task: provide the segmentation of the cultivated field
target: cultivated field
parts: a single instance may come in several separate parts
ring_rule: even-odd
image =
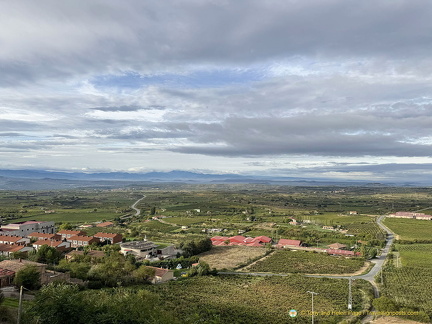
[[[385,218],[384,223],[387,226],[399,236],[401,240],[414,241],[416,240],[420,241],[424,240],[428,241],[432,241],[432,235],[431,237],[432,229],[432,221],[420,220],[411,219],[389,218]]]
[[[344,316],[323,315],[332,311],[346,313],[347,306],[348,280],[309,278],[299,275],[291,275],[286,277],[221,276],[213,277],[198,277],[172,282],[166,285],[154,286],[146,288],[155,292],[160,295],[161,306],[172,310],[183,323],[228,323],[232,324],[269,323],[275,324],[298,323],[310,323],[311,295],[306,291],[313,291],[319,293],[314,299],[314,310],[321,314],[315,316],[316,323],[338,323]],[[353,292],[354,310],[359,312],[362,308],[363,299],[370,294],[370,285],[361,280],[356,280],[353,285]],[[297,318],[290,318],[288,312],[292,309],[297,310],[298,314]]]
[[[347,274],[356,272],[364,266],[364,261],[361,259],[353,258],[351,259],[343,257],[331,256],[323,253],[319,253],[302,251],[291,251],[281,250],[275,252],[265,259],[265,260],[257,262],[250,267],[248,267],[248,271],[253,272],[289,273],[325,274]]]
[[[253,260],[264,256],[266,252],[265,248],[254,247],[236,246],[214,246],[211,251],[206,252],[199,255],[201,261],[205,261],[209,264],[211,268],[222,269],[232,269],[251,262]]]

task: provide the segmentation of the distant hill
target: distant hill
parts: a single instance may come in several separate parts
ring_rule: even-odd
[[[111,188],[153,183],[214,183],[222,183],[231,184],[235,183],[244,184],[249,183],[275,185],[308,186],[371,186],[388,185],[390,184],[372,183],[364,181],[334,181],[327,179],[306,179],[291,177],[251,176],[246,176],[234,174],[214,174],[198,173],[187,171],[176,170],[168,172],[133,173],[123,172],[88,173],[84,172],[67,172],[36,170],[6,170],[0,170],[0,190],[34,190],[63,189],[83,187]]]

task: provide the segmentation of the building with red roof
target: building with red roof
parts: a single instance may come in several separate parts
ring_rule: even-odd
[[[65,241],[60,241],[42,240],[38,240],[32,244],[35,250],[38,250],[41,246],[46,245],[54,248],[59,251],[65,251],[71,248],[71,242]]]
[[[264,243],[271,243],[272,241],[273,240],[269,237],[265,236],[258,236],[253,239],[253,242]]]
[[[25,245],[30,243],[30,239],[19,236],[10,236],[0,235],[0,244],[20,245]]]
[[[349,256],[351,257],[360,256],[361,256],[361,254],[360,252],[356,252],[344,250],[336,249],[326,249],[327,253],[331,255]]]
[[[73,236],[85,236],[86,234],[87,233],[83,231],[67,230],[62,230],[56,233],[61,236],[62,240],[68,239],[69,238]]]
[[[280,239],[278,242],[277,247],[280,248],[285,248],[300,247],[301,243],[301,241],[300,240],[282,239]]]
[[[94,235],[94,237],[98,238],[101,242],[110,242],[110,244],[121,243],[123,238],[121,234],[113,233],[105,233],[99,232]]]
[[[11,270],[0,268],[0,288],[1,288],[14,285],[13,284],[13,280],[15,275],[15,272]]]
[[[229,240],[232,244],[234,242],[239,243],[243,243],[246,238],[246,237],[239,235],[231,237],[230,236]]]
[[[104,223],[100,223],[95,226],[97,227],[113,227],[114,225],[114,223],[112,222],[102,222]]]
[[[93,243],[97,243],[101,241],[97,238],[90,236],[81,236],[77,235],[68,238],[67,241],[71,243],[71,247],[75,248],[78,247],[82,247],[90,245]]]

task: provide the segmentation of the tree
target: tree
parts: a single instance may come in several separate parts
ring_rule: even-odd
[[[88,304],[84,304],[82,298],[79,297],[79,289],[77,285],[73,285],[62,283],[50,283],[42,288],[36,296],[34,303],[29,312],[28,317],[37,318],[39,323],[61,324],[70,323],[86,323],[86,314],[89,314],[89,308],[92,306]]]
[[[65,223],[64,223],[59,226],[59,230],[73,230],[74,227],[69,223],[67,222]]]
[[[141,266],[133,272],[133,276],[140,282],[146,282],[151,280],[155,275],[155,269],[143,265]]]
[[[378,310],[376,311],[388,312],[397,311],[398,309],[397,305],[396,304],[393,300],[388,297],[383,296],[373,300],[372,305]]]
[[[31,290],[35,290],[39,288],[40,286],[40,273],[36,266],[30,265],[26,265],[25,267],[17,272],[14,279],[14,283],[17,287],[22,286],[26,288]]]

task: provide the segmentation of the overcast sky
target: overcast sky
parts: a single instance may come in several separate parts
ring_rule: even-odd
[[[372,1],[330,0],[265,0],[111,1],[42,0],[38,1],[0,1],[0,168],[25,169],[147,172],[178,170],[209,172],[332,178],[336,179],[405,180],[432,178],[432,2],[428,0],[376,0]]]

